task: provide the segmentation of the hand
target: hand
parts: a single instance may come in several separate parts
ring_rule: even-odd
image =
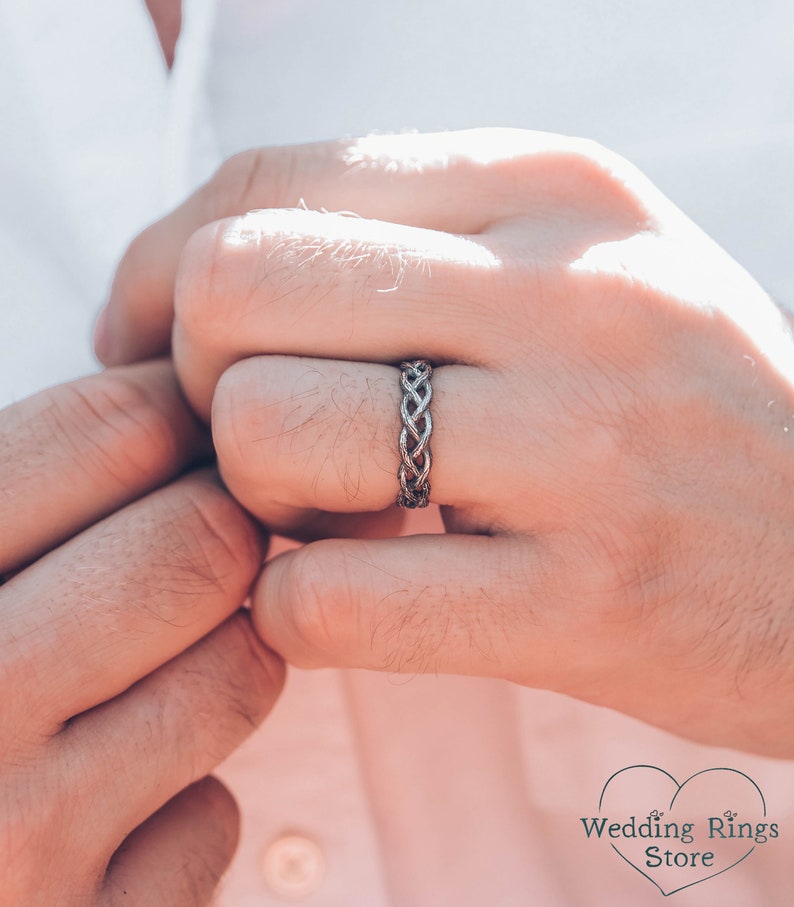
[[[691,738],[781,756],[794,756],[794,633],[790,586],[794,512],[794,345],[780,312],[755,282],[626,162],[590,143],[531,133],[493,130],[436,136],[375,137],[355,143],[258,152],[235,159],[183,207],[137,239],[120,266],[105,323],[104,354],[112,362],[167,348],[174,299],[173,353],[185,391],[200,415],[210,416],[223,479],[238,499],[269,526],[311,537],[334,531],[328,513],[357,514],[387,509],[397,496],[398,364],[404,358],[429,358],[434,364],[432,501],[441,505],[447,536],[318,541],[274,560],[259,580],[254,599],[256,625],[271,646],[298,665],[348,665],[395,671],[437,671],[498,676],[606,705]],[[360,217],[309,210],[268,210],[201,226],[233,211],[296,204],[303,197],[307,208],[355,211]]]
[[[0,412],[0,572],[9,577],[0,587],[0,898],[1,907],[60,907],[128,904],[182,907],[207,903],[236,846],[238,819],[233,798],[217,780],[205,777],[267,713],[281,687],[283,663],[260,643],[246,614],[238,610],[262,561],[261,534],[207,471],[195,472],[167,485],[205,444],[180,395],[170,366],[153,363],[108,372],[48,391]]]

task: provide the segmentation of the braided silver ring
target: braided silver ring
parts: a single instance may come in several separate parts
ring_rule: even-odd
[[[433,369],[427,360],[419,359],[401,363],[400,383],[403,394],[400,408],[402,427],[399,438],[399,449],[401,461],[398,473],[400,491],[397,497],[398,506],[409,509],[426,507],[429,502],[430,487],[429,478],[431,463],[430,439],[433,425],[429,408],[432,397],[432,387],[430,381]]]

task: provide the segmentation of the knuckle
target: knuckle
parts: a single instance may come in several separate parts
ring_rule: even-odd
[[[611,176],[616,170],[623,169],[626,162],[620,155],[593,139],[581,137],[566,137],[560,143],[560,152],[573,168],[580,167],[585,176],[596,181],[602,178]]]
[[[39,433],[41,444],[51,443],[54,437],[69,453],[75,464],[93,476],[108,476],[127,488],[132,478],[152,476],[160,471],[162,463],[175,460],[178,445],[172,419],[145,389],[143,385],[122,370],[105,372],[100,376],[60,387],[48,394],[39,420],[32,420],[32,431]]]
[[[465,140],[471,153],[455,159],[454,167],[474,168],[474,184],[485,190],[489,187],[499,199],[518,198],[534,212],[540,211],[546,220],[554,214],[564,215],[568,210],[591,209],[595,203],[603,212],[613,209],[615,214],[645,220],[645,213],[635,189],[643,184],[639,171],[620,155],[597,142],[589,139],[517,129],[487,128],[465,132]]]
[[[226,212],[230,215],[244,213],[257,204],[256,200],[266,193],[265,180],[271,174],[272,168],[267,166],[269,154],[265,149],[248,149],[231,156],[220,165],[210,183],[210,190],[215,199],[214,210]],[[268,199],[269,204],[275,204]]]
[[[221,471],[225,478],[231,476],[236,487],[240,478],[247,479],[250,471],[250,445],[255,437],[260,436],[262,404],[252,400],[249,392],[251,368],[249,361],[244,360],[234,364],[221,375],[214,392],[212,408],[212,424],[213,438]],[[257,385],[261,400],[265,398],[261,380]]]
[[[216,221],[200,228],[188,240],[181,255],[176,276],[174,296],[174,317],[187,337],[204,346],[211,348],[223,343],[233,327],[226,299],[225,287],[231,282],[236,265],[225,238],[228,221]]]
[[[186,592],[204,593],[209,589],[231,599],[242,600],[261,562],[262,552],[257,530],[236,502],[220,488],[205,482],[194,481],[182,484],[178,497],[171,505],[172,512],[170,537],[167,541],[169,575],[181,577],[179,588]]]
[[[228,215],[240,215],[257,208],[281,208],[297,206],[304,200],[311,183],[310,175],[330,168],[342,172],[344,165],[340,150],[342,142],[321,142],[301,146],[249,149],[234,155],[221,164],[209,185],[210,194],[213,199],[212,210],[221,211]]]
[[[514,153],[500,156],[491,164],[491,170],[507,183],[504,187],[523,194],[525,203],[530,203],[533,211],[541,211],[545,220],[555,216],[570,218],[571,214],[580,212],[591,221],[595,212],[602,218],[610,216],[620,222],[640,223],[647,220],[647,213],[637,190],[643,185],[640,172],[623,157],[593,140],[559,135],[547,135],[539,138],[533,133],[515,134],[519,136],[508,144]]]
[[[559,158],[563,173],[576,197],[586,204],[599,204],[602,209],[613,211],[618,216],[628,217],[633,223],[647,220],[647,212],[635,189],[638,171],[623,157],[592,139],[569,139]]]

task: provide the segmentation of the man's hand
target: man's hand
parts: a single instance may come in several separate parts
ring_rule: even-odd
[[[271,527],[307,538],[344,533],[352,514],[387,512],[398,491],[399,361],[427,357],[434,365],[432,501],[440,504],[448,535],[370,540],[324,539],[278,558],[264,571],[255,594],[255,622],[268,643],[298,665],[349,665],[396,671],[442,671],[499,676],[606,705],[699,740],[794,757],[794,619],[791,560],[794,538],[794,343],[780,313],[756,283],[625,161],[589,143],[540,134],[492,130],[439,136],[376,137],[352,143],[259,152],[233,159],[205,189],[134,242],[119,271],[100,340],[106,360],[121,361],[167,349],[174,302],[173,353],[183,387],[197,411],[211,420],[222,476],[239,500]],[[268,206],[293,206],[210,223],[217,217]]]
[[[208,774],[266,714],[282,686],[283,664],[259,642],[240,606],[262,561],[263,545],[258,531],[208,471],[195,472],[167,485],[206,444],[180,396],[170,365],[154,363],[109,371],[41,394],[0,412],[0,573],[7,577],[0,591],[0,906],[61,907],[126,904],[182,907],[207,903],[236,846],[238,811],[229,793]]]

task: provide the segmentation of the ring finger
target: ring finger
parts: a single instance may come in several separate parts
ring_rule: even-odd
[[[224,373],[216,389],[211,420],[221,473],[229,489],[246,507],[273,529],[290,532],[316,519],[319,512],[350,514],[383,510],[396,502],[398,485],[401,388],[398,368],[382,364],[277,356],[261,356],[240,361]],[[499,478],[487,467],[505,458],[500,436],[505,430],[492,404],[498,389],[499,374],[468,366],[452,365],[433,370],[431,502],[463,508],[499,500]]]

